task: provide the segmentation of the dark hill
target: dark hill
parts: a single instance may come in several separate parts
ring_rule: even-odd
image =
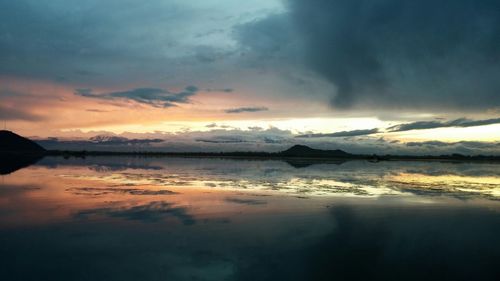
[[[314,149],[304,145],[294,145],[294,146],[277,154],[281,156],[286,157],[300,157],[323,158],[343,158],[352,157],[353,155],[344,151],[340,150],[326,150]]]
[[[46,153],[45,149],[29,139],[22,137],[10,131],[0,130],[0,175],[10,174],[15,171],[35,163]]]
[[[0,130],[0,153],[41,153],[46,152],[44,148],[32,141],[28,139],[18,135],[10,131]]]

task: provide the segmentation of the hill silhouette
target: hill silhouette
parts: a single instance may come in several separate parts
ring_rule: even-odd
[[[295,145],[287,149],[280,152],[258,152],[254,151],[216,152],[172,152],[150,151],[88,151],[84,149],[79,151],[63,150],[46,150],[38,144],[28,139],[18,135],[10,131],[0,130],[0,170],[0,174],[8,174],[17,170],[35,163],[45,156],[60,157],[67,159],[71,157],[80,158],[84,158],[88,156],[122,156],[145,157],[169,157],[230,158],[253,159],[273,159],[285,161],[294,167],[299,168],[306,167],[318,163],[323,163],[340,164],[346,161],[353,160],[367,160],[371,162],[388,161],[473,161],[500,162],[500,156],[487,156],[481,155],[471,156],[454,154],[452,155],[441,155],[437,156],[429,155],[416,156],[406,155],[378,155],[352,154],[339,149],[331,150],[314,149],[305,145]],[[104,138],[99,138],[95,140],[101,141]],[[112,139],[113,142],[122,140]],[[103,141],[109,142],[107,138]]]
[[[45,152],[45,149],[36,143],[28,139],[18,135],[10,131],[4,130],[0,130],[0,153],[41,153]]]
[[[319,158],[317,157],[323,158],[327,157],[328,158],[342,158],[351,157],[354,155],[341,150],[326,150],[314,149],[310,147],[303,145],[295,145],[290,148],[284,151],[277,153],[281,156],[286,157],[310,157]]]
[[[15,171],[33,164],[43,157],[46,152],[44,148],[32,141],[16,134],[10,131],[0,130],[0,175],[4,175],[9,174]]]

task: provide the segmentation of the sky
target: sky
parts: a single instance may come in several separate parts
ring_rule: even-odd
[[[89,0],[85,1],[69,0],[0,0],[0,115],[5,128],[38,140],[49,148],[82,148],[112,150],[211,151],[278,151],[295,144],[305,144],[319,148],[340,148],[350,152],[424,154],[460,153],[469,154],[500,154],[500,2],[493,0],[430,0],[412,1],[390,0],[261,0],[247,1],[225,0]]]

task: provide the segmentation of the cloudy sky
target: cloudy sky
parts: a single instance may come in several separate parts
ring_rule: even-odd
[[[296,142],[323,148],[340,148],[355,152],[434,153],[450,152],[500,154],[500,2],[493,0],[430,0],[412,1],[390,0],[260,0],[248,1],[226,0],[89,0],[85,1],[69,0],[0,0],[0,116],[10,130],[42,140],[49,146],[71,145],[71,141],[83,141],[87,144],[112,149],[141,146],[150,149],[175,150],[279,150]]]

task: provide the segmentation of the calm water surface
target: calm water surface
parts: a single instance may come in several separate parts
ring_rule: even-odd
[[[500,280],[500,164],[420,162],[379,162],[353,161],[342,163],[316,163],[271,161],[214,159],[97,157],[84,159],[45,158],[37,164],[0,177],[0,280]]]

